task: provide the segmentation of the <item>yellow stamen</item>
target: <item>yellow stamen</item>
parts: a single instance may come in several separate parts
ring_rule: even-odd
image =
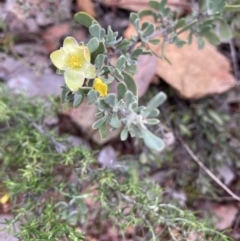
[[[81,59],[77,56],[75,55],[71,55],[69,59],[69,64],[70,68],[78,68],[82,67],[82,63]]]

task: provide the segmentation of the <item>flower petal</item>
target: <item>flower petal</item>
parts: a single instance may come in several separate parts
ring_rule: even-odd
[[[53,52],[50,54],[50,58],[52,62],[58,69],[62,70],[66,70],[68,67],[68,56],[67,52],[65,52],[62,48],[59,50],[57,50]]]
[[[84,55],[87,61],[90,62],[90,56],[91,58],[90,53],[90,52],[87,46],[84,46]]]
[[[82,70],[85,77],[88,78],[92,79],[93,78],[96,76],[96,70],[94,66],[92,64],[85,62],[81,69]]]
[[[85,79],[83,74],[82,71],[71,69],[69,69],[64,72],[65,82],[69,89],[73,91],[77,91],[78,89],[78,88],[82,87],[83,83],[84,83],[84,79]]]
[[[78,55],[83,57],[80,58],[84,58],[85,61],[90,62],[90,56],[91,58],[90,53],[90,52],[87,46],[80,45],[78,46],[76,47],[78,48],[74,48],[74,53],[78,54]]]
[[[95,80],[93,86],[94,89],[99,92],[100,96],[100,97],[104,97],[106,96],[108,91],[108,87],[107,84],[106,84],[103,82],[102,81],[100,78],[95,78]]]
[[[79,45],[76,39],[72,37],[69,37],[65,38],[65,39],[63,43],[63,46],[64,50],[68,51],[69,52],[75,52],[76,47],[80,46]]]

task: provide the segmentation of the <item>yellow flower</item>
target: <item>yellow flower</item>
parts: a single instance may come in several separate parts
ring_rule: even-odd
[[[94,84],[93,87],[95,90],[99,92],[101,97],[105,97],[107,94],[108,88],[107,84],[103,83],[101,79],[99,78],[95,78]]]
[[[80,46],[76,40],[72,37],[68,37],[64,40],[63,47],[58,50],[54,51],[50,56],[52,63],[59,69],[65,71],[64,76],[66,84],[70,90],[74,91],[78,91],[78,88],[82,87],[85,78],[90,78],[90,79],[94,78],[96,74],[96,70],[94,66],[90,62],[90,54],[89,49],[85,46]]]

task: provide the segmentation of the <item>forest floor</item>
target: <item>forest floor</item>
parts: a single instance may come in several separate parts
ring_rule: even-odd
[[[116,160],[123,156],[131,155],[141,160],[143,165],[147,162],[151,163],[145,174],[149,176],[165,189],[165,201],[173,200],[183,207],[198,212],[200,218],[210,217],[218,230],[224,231],[235,240],[240,240],[240,204],[198,165],[204,164],[212,175],[236,195],[240,197],[240,87],[239,83],[240,55],[240,40],[234,39],[229,42],[223,42],[217,48],[209,46],[200,51],[195,45],[186,46],[181,49],[167,49],[166,53],[170,59],[176,59],[178,64],[166,67],[153,56],[140,58],[136,80],[138,85],[141,103],[145,103],[159,91],[163,91],[168,95],[168,99],[161,108],[161,127],[156,131],[161,132],[167,148],[160,155],[145,149],[142,143],[137,143],[134,139],[128,138],[126,142],[122,143],[117,135],[110,136],[106,141],[102,142],[91,130],[91,125],[94,121],[94,109],[86,111],[86,106],[75,109],[61,105],[59,100],[59,113],[53,118],[47,120],[47,124],[61,135],[68,134],[70,140],[75,146],[80,145],[93,150],[101,150],[96,156],[102,165],[107,160]],[[73,36],[80,41],[86,41],[90,38],[87,30],[74,22],[73,15],[79,11],[85,11],[94,16],[104,28],[111,25],[113,30],[118,32],[122,35],[128,35],[131,30],[128,19],[130,12],[139,10],[147,6],[147,1],[105,1],[105,3],[78,0],[73,2],[68,0],[54,1],[22,1],[6,0],[0,2],[0,81],[16,92],[22,91],[29,97],[38,96],[45,98],[52,96],[59,96],[61,92],[60,86],[64,84],[64,80],[62,76],[56,74],[56,70],[49,59],[49,54],[60,47],[64,38],[68,36]],[[184,6],[189,8],[191,1],[169,1],[169,5],[176,8],[180,16],[188,14]],[[0,224],[6,216],[11,214],[11,201],[0,204]],[[193,73],[183,68],[191,64],[199,69],[199,74],[193,78]],[[184,88],[178,90],[178,79],[185,79],[189,81]],[[14,238],[2,239],[4,234],[0,234],[0,240],[14,241]],[[225,73],[221,68],[221,64],[229,66]],[[6,192],[0,189],[0,199]],[[175,74],[172,78],[168,77],[172,70]],[[191,52],[194,58],[185,53]],[[105,240],[100,238],[94,240]],[[198,83],[202,83],[200,88]]]

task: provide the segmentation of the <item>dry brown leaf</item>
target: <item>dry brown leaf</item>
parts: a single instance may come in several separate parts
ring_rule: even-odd
[[[133,11],[139,11],[143,9],[148,7],[148,0],[104,0],[104,4],[108,5],[109,6],[121,8],[127,9]]]
[[[209,207],[209,211],[213,214],[213,218],[215,225],[219,230],[223,230],[231,227],[232,224],[238,212],[238,210],[235,206],[231,205],[226,205],[211,203]]]
[[[49,54],[55,50],[59,47],[59,44],[60,40],[63,36],[68,34],[70,30],[70,27],[68,23],[64,23],[66,24],[59,24],[61,25],[54,26],[47,28],[47,30],[42,33],[41,38],[43,39],[43,43]]]
[[[144,9],[150,8],[148,4],[149,0],[104,0],[103,3],[109,6],[121,8],[129,10],[138,12]],[[168,0],[168,6],[169,6],[175,9],[183,9],[188,10],[189,8],[187,4],[187,0]]]
[[[61,24],[59,25],[48,27],[40,36],[43,41],[43,44],[47,51],[50,53],[59,48],[61,44],[60,45],[60,40],[62,40],[62,38],[68,36],[72,36],[78,40],[79,41],[84,41],[87,39],[86,32],[82,29],[72,29],[69,22],[67,23]]]
[[[205,48],[199,51],[196,39],[193,39],[192,45],[186,45],[181,48],[179,48],[172,44],[167,45],[165,48],[165,54],[172,64],[171,65],[166,61],[161,59],[157,59],[158,63],[156,73],[175,89],[181,97],[193,99],[201,98],[207,95],[214,94],[219,94],[224,92],[236,85],[236,81],[230,73],[230,69],[231,69],[229,61],[222,55],[210,44],[206,43]],[[129,38],[137,32],[131,24],[125,32],[125,37]],[[161,45],[156,46],[152,45],[151,49],[159,55],[161,55]],[[183,33],[180,39],[186,39],[189,33]],[[142,21],[152,21],[152,19],[148,17],[143,19]],[[159,37],[161,41],[163,40]]]
[[[77,0],[77,5],[78,9],[83,11],[94,17],[95,15],[95,11],[94,6],[92,2],[92,0]]]
[[[165,49],[166,56],[171,61],[172,65],[161,59],[158,60],[157,74],[178,91],[179,95],[185,98],[196,99],[201,98],[207,95],[215,94],[219,94],[224,92],[235,86],[236,82],[234,78],[230,73],[230,69],[231,69],[229,61],[212,46],[209,44],[205,45],[204,49],[200,50],[199,51],[197,42],[194,40],[191,45],[186,45],[181,48],[179,48],[174,45],[167,45]],[[182,37],[188,37],[185,32]]]

